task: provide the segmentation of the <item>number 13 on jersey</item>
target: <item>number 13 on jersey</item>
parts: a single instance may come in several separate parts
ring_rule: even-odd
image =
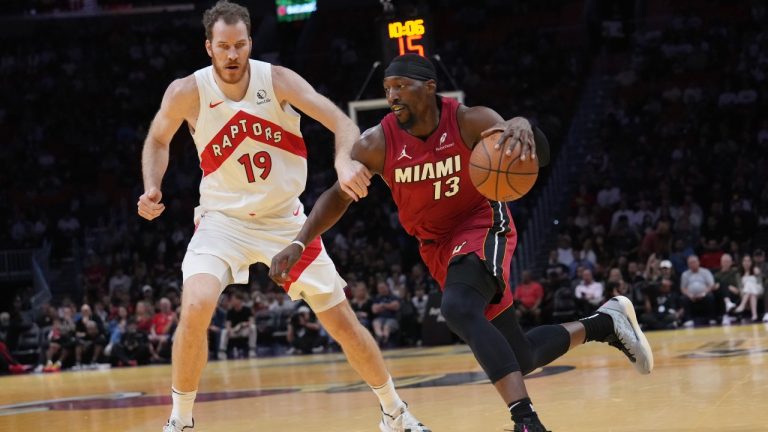
[[[444,181],[437,181],[433,183],[434,187],[434,199],[438,200],[444,196],[447,197],[451,197],[455,195],[459,192],[459,184],[460,178],[457,176],[453,176]],[[445,186],[442,184],[445,183]]]
[[[256,181],[254,167],[254,166],[262,171],[258,175],[262,180],[266,180],[270,173],[272,166],[272,162],[270,154],[265,151],[259,151],[252,156],[248,153],[243,154],[237,161],[243,166],[249,183],[253,183]]]

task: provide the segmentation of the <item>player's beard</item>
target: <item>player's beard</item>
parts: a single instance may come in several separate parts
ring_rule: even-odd
[[[415,122],[415,117],[409,108],[404,108],[409,110],[407,120],[403,121],[402,121],[396,116],[398,126],[403,130],[407,132],[414,126]]]
[[[247,61],[243,64],[236,62],[229,62],[223,65],[219,65],[215,60],[212,63],[216,73],[223,82],[227,84],[237,84],[243,79],[249,67],[249,63]],[[233,71],[226,68],[228,66],[237,64],[238,68]]]

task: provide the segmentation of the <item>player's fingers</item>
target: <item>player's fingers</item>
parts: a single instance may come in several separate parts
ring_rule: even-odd
[[[505,130],[500,136],[495,146],[494,145],[494,149],[498,150],[502,148],[505,142],[507,142],[510,137],[512,137],[512,133],[509,132],[511,131]]]
[[[145,210],[139,209],[138,212],[139,215],[147,220],[151,220],[155,218],[155,216]]]
[[[531,159],[536,159],[537,157],[535,140],[532,131],[526,131],[526,136],[529,146]]]
[[[355,187],[355,191],[361,199],[362,198],[368,195],[368,186],[370,185],[370,181],[367,181],[367,179],[363,179],[357,178],[355,183],[356,189]]]
[[[520,144],[520,139],[521,131],[517,128],[513,133],[510,140],[509,141],[508,146],[505,153],[506,156],[512,156],[514,148]]]
[[[340,182],[340,186],[343,192],[344,192],[348,195],[356,202],[359,200],[359,196],[355,193],[355,191],[346,185]]]
[[[360,168],[357,173],[358,178],[362,176],[368,185],[370,184],[370,179],[371,179],[373,175],[371,171],[364,165],[360,163]]]
[[[148,208],[157,208],[162,205],[158,202],[154,201],[145,194],[139,197],[139,203],[144,205]]]

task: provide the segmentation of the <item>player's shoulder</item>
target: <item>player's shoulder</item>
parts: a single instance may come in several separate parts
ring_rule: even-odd
[[[484,106],[467,106],[463,104],[459,104],[457,110],[457,119],[460,123],[465,122],[476,122],[480,121],[484,123],[489,119],[495,120],[499,115],[491,108]]]
[[[186,100],[198,97],[198,89],[197,82],[193,74],[185,77],[176,79],[169,84],[166,93],[166,97],[173,100]]]
[[[367,129],[361,133],[359,141],[358,141],[360,146],[367,149],[374,149],[379,147],[383,147],[385,143],[385,136],[383,128],[381,124],[376,125]]]

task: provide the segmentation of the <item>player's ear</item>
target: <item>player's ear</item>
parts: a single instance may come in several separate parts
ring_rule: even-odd
[[[213,57],[212,48],[212,44],[210,40],[206,39],[205,44],[206,51],[209,56],[210,57],[212,58]]]
[[[436,81],[432,79],[430,79],[425,82],[425,87],[426,87],[429,94],[432,95],[436,93]]]

